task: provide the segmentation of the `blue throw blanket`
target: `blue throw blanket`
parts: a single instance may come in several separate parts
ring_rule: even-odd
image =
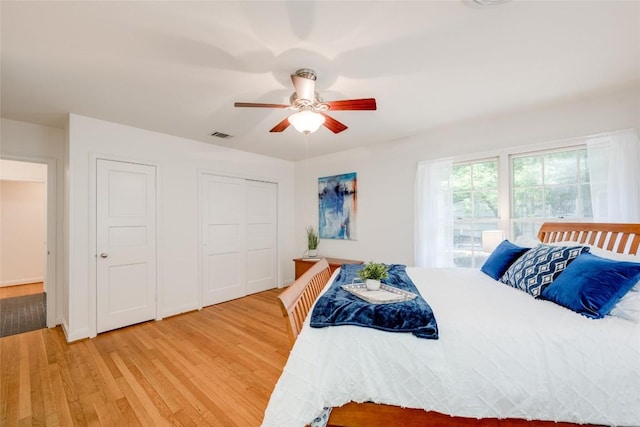
[[[419,338],[438,339],[438,330],[436,320],[431,308],[422,297],[413,283],[406,273],[406,266],[395,264],[389,266],[389,278],[382,281],[388,285],[414,293],[418,295],[415,299],[409,301],[386,304],[371,304],[342,289],[342,285],[351,284],[362,266],[353,264],[346,264],[341,266],[341,270],[331,287],[318,300],[313,310],[310,323],[311,327],[320,328],[329,326],[352,325],[367,327],[392,332],[410,332]]]

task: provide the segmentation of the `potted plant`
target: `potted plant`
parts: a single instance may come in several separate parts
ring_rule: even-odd
[[[319,237],[316,231],[313,226],[309,226],[306,228],[307,236],[307,250],[308,256],[313,257],[317,257],[317,249],[319,242]]]
[[[376,290],[380,288],[381,280],[388,278],[388,266],[382,263],[377,263],[370,261],[357,273],[359,277],[366,285],[367,289],[372,290]]]

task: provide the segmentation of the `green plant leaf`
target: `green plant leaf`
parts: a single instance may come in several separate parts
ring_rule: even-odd
[[[362,281],[366,281],[368,279],[379,280],[388,278],[388,266],[382,263],[377,263],[370,261],[369,263],[365,264],[363,268],[357,272],[359,277]]]
[[[318,234],[314,228],[313,226],[308,226],[306,229],[308,244],[308,249],[317,249],[319,243],[319,239]]]

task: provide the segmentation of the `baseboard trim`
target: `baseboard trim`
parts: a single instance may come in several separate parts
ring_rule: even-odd
[[[185,304],[185,305],[174,307],[170,310],[159,314],[160,317],[157,317],[156,320],[161,320],[165,318],[171,317],[189,312],[198,310],[203,309],[196,304]]]
[[[41,276],[39,277],[23,278],[11,280],[8,280],[0,282],[0,287],[5,287],[21,285],[37,283],[43,282],[45,277]]]
[[[63,322],[62,325],[63,330],[68,343],[69,343],[80,340],[89,338],[90,336],[89,332],[87,328],[82,329],[78,331],[74,331],[73,333],[70,333],[69,329],[67,324]]]

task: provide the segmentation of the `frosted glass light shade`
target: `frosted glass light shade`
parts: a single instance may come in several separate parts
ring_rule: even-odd
[[[295,129],[302,133],[312,133],[316,131],[325,121],[325,117],[323,115],[310,111],[301,111],[291,115],[288,119],[291,125],[293,125]]]

